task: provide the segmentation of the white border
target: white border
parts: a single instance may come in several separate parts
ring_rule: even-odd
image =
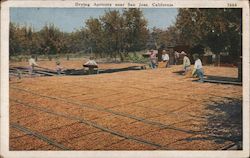
[[[120,157],[142,158],[140,157],[153,158],[161,158],[169,157],[173,158],[178,157],[204,157],[202,158],[211,157],[229,158],[242,157],[249,157],[249,85],[249,68],[250,66],[249,57],[249,3],[247,0],[239,1],[229,0],[231,1],[219,0],[212,0],[208,1],[200,0],[184,1],[162,0],[148,1],[150,0],[142,1],[136,0],[132,1],[124,0],[126,1],[117,0],[119,1],[111,0],[102,0],[95,1],[87,0],[85,1],[80,0],[76,1],[9,1],[1,2],[1,147],[0,154],[7,158],[12,157],[37,158],[40,157],[51,157],[55,158],[62,157],[89,157],[107,157],[111,158]],[[75,6],[75,2],[92,4],[95,3],[110,3],[121,2],[126,4],[129,2],[137,4],[136,8],[140,2],[146,3],[150,6],[142,8],[228,8],[228,3],[236,3],[238,8],[243,8],[243,43],[242,41],[243,49],[243,127],[244,131],[243,136],[243,151],[181,151],[177,150],[173,151],[8,151],[9,144],[8,140],[9,132],[8,128],[9,116],[9,110],[8,106],[9,96],[9,80],[8,76],[9,46],[9,7],[56,7],[79,8]],[[155,3],[160,3],[171,4],[174,6],[164,6],[156,7],[151,4]],[[126,5],[123,7],[130,7]],[[99,8],[95,6],[94,8]]]
[[[95,3],[108,3],[112,4],[111,8],[117,8],[114,4],[117,3],[123,3],[126,5],[122,7],[117,7],[119,8],[130,7],[139,7],[139,4],[140,3],[148,4],[148,6],[146,7],[140,7],[141,8],[229,8],[228,4],[233,3],[237,4],[237,7],[231,7],[234,8],[247,8],[249,4],[247,0],[43,0],[45,1],[39,0],[8,0],[10,1],[3,2],[3,5],[7,7],[54,7],[58,8],[62,7],[69,8],[87,8],[91,7],[96,8],[107,8],[104,6],[94,6]],[[81,3],[90,4],[90,6],[89,7],[77,6],[75,4],[76,2]],[[168,6],[157,6],[154,4],[165,4]],[[129,6],[128,3],[132,3],[136,5],[134,6]],[[171,3],[171,6],[167,5]]]

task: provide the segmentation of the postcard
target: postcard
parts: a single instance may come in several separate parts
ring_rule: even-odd
[[[16,157],[20,158],[57,157],[134,157],[159,158],[172,157],[249,157],[249,22],[249,1],[177,1],[163,0],[137,1],[89,0],[83,1],[79,0],[67,1],[54,0],[50,1],[21,1],[11,0],[1,2],[1,150],[0,154],[3,158]]]

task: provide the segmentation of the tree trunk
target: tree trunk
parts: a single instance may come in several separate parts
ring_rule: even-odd
[[[123,54],[121,52],[119,53],[120,55],[120,61],[123,62],[124,60]]]
[[[216,57],[215,61],[215,65],[217,66],[220,66],[220,53],[216,53],[215,59]]]

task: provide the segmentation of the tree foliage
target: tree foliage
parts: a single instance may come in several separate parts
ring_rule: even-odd
[[[147,26],[147,21],[143,16],[142,10],[134,8],[129,8],[124,11],[125,23],[125,35],[126,46],[128,51],[137,51],[143,48],[145,48],[145,45],[147,41],[149,34],[149,32],[146,26]]]
[[[122,59],[129,52],[144,50],[146,48],[159,48],[167,46],[186,45],[190,46],[190,50],[196,53],[202,53],[204,48],[208,48],[213,52],[217,54],[224,52],[228,53],[232,59],[238,58],[241,54],[242,22],[242,9],[225,8],[227,9],[220,8],[216,9],[206,8],[195,8],[187,9],[183,8],[178,10],[178,14],[176,18],[176,22],[165,30],[157,28],[153,28],[150,32],[147,26],[147,20],[145,19],[141,10],[137,8],[130,8],[126,9],[120,10],[111,9],[106,11],[103,15],[98,18],[90,18],[85,22],[85,26],[80,29],[70,33],[63,32],[53,25],[45,25],[40,31],[35,31],[30,27],[22,27],[16,24],[10,23],[10,46],[9,44],[10,55],[27,54],[55,54],[64,53],[87,52],[93,53],[97,56],[103,57],[107,56],[112,57],[119,57]]]
[[[241,38],[242,34],[241,27],[242,16],[241,13],[241,9],[202,9],[196,8],[198,9],[179,9],[179,13],[177,17],[176,24],[176,28],[180,31],[180,35],[182,39],[184,39],[185,44],[192,46],[199,45],[210,48],[212,52],[218,54],[222,52],[227,52],[232,57],[239,57],[241,54]]]
[[[183,8],[185,9],[179,9],[175,24],[167,28],[167,30],[163,30],[158,28],[154,28],[150,35],[157,44],[159,46],[165,46],[170,45],[174,46],[179,45],[186,45],[190,47],[191,53],[204,53],[204,48],[208,48],[217,55],[222,52],[228,53],[232,60],[237,58],[241,55],[242,51],[241,43],[242,33],[242,25],[241,27],[242,20],[241,9],[229,9],[231,8],[224,9],[220,8],[216,9],[207,9],[195,8],[189,9]]]
[[[62,32],[57,28],[53,25],[48,25],[50,26],[44,26],[40,32],[39,30],[39,34],[41,39],[41,44],[40,48],[41,52],[43,52],[49,54],[57,54],[64,50],[65,50],[65,41],[63,32]]]
[[[145,49],[147,38],[149,33],[147,27],[147,22],[143,16],[143,12],[139,9],[132,8],[128,9],[124,9],[121,13],[119,10],[109,10],[103,15],[98,18],[89,18],[85,23],[85,27],[79,30],[69,33],[62,32],[58,28],[53,25],[45,25],[42,29],[38,31],[34,31],[29,27],[23,27],[10,23],[10,55],[27,54],[49,54],[72,53],[81,51],[94,53],[98,56],[104,57],[105,56],[115,57],[119,56],[122,60],[125,54],[129,51],[136,51],[140,50]]]

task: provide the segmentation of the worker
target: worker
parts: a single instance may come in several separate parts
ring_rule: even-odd
[[[30,75],[32,75],[34,70],[34,67],[39,65],[36,63],[34,58],[36,57],[33,55],[31,55],[31,58],[29,60],[29,71]]]
[[[177,51],[175,51],[174,54],[174,59],[175,61],[174,62],[176,66],[178,63],[178,62],[180,55],[178,54],[181,54]]]
[[[168,67],[169,65],[169,56],[167,52],[165,51],[167,50],[163,50],[162,53],[163,53],[162,58],[163,62],[165,62],[165,67]]]
[[[61,74],[63,67],[62,68],[61,63],[58,57],[56,59],[56,70],[58,75],[62,75]]]
[[[183,61],[183,68],[184,72],[183,75],[186,75],[189,70],[190,72],[191,67],[190,69],[191,62],[190,64],[190,59],[188,58],[187,53],[186,54],[183,50],[181,53],[183,56],[184,54]]]
[[[152,49],[150,51],[150,58],[151,68],[153,69],[157,68],[157,57],[156,56],[158,52]]]
[[[89,74],[92,74],[94,72],[94,68],[98,68],[98,65],[94,59],[95,58],[91,56],[87,62],[82,66],[87,67],[88,67],[89,71]],[[97,72],[98,74],[98,69]]]
[[[200,59],[199,60],[199,55],[198,54],[194,54],[193,57],[195,61],[194,68],[192,72],[192,76],[193,76],[197,75],[199,78],[198,82],[204,82],[204,78],[203,80],[204,76],[204,74],[202,66],[202,63]]]

